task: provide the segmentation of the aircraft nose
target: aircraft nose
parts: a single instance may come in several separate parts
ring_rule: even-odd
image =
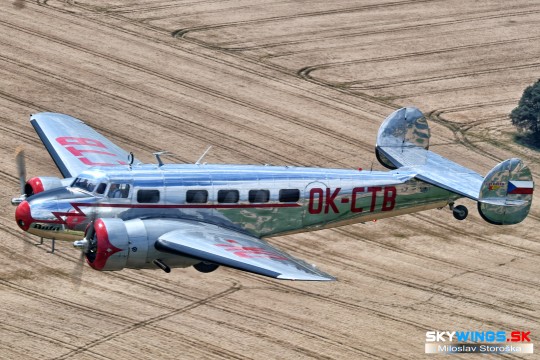
[[[27,231],[32,223],[32,219],[30,210],[30,206],[28,202],[29,201],[24,201],[18,205],[15,212],[15,218],[18,225],[22,230]]]

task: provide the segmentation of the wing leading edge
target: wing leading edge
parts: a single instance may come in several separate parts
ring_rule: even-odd
[[[279,279],[314,281],[324,281],[335,280],[335,278],[319,270],[313,266],[274,247],[265,241],[255,237],[209,224],[199,223],[184,223],[181,229],[169,232],[159,237],[155,245],[157,250],[182,256],[187,256],[213,263],[249,272]]]
[[[385,156],[401,169],[400,171],[406,170],[416,173],[416,178],[426,182],[475,200],[479,200],[479,195],[484,179],[481,175],[468,168],[462,166],[428,150],[421,148],[410,148],[403,152],[396,148],[383,147],[382,150]]]
[[[74,177],[91,166],[103,166],[126,165],[128,160],[129,153],[116,145],[80,120],[67,115],[56,113],[39,113],[31,116],[31,123],[41,140],[57,166],[64,178]]]

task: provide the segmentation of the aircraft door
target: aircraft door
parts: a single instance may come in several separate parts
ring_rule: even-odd
[[[324,182],[315,181],[308,184],[304,189],[303,204],[303,227],[314,226],[322,226],[325,224],[326,220],[324,209],[324,198],[327,186]]]

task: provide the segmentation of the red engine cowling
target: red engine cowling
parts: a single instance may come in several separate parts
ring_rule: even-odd
[[[105,271],[110,270],[120,270],[124,268],[128,259],[129,247],[129,239],[124,222],[120,219],[113,218],[111,219],[98,219],[88,227],[85,238],[89,241],[89,248],[86,254],[87,262],[93,269]]]
[[[27,197],[37,194],[44,191],[49,190],[60,187],[65,186],[60,178],[54,177],[35,177],[28,180],[25,185],[25,193]]]
[[[161,252],[154,247],[156,240],[163,234],[176,229],[181,225],[174,219],[133,219],[125,221],[119,218],[99,218],[87,227],[85,238],[87,242],[84,250],[88,264],[95,270],[106,271],[120,270],[124,268],[138,269],[151,268],[157,268],[153,261],[158,259],[171,267],[188,267],[200,262],[199,260]]]

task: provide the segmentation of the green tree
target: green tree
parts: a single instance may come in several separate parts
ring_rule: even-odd
[[[538,143],[540,142],[540,78],[536,83],[526,88],[519,102],[517,107],[512,110],[510,117],[513,125],[514,125],[521,131],[530,132],[533,140]]]

